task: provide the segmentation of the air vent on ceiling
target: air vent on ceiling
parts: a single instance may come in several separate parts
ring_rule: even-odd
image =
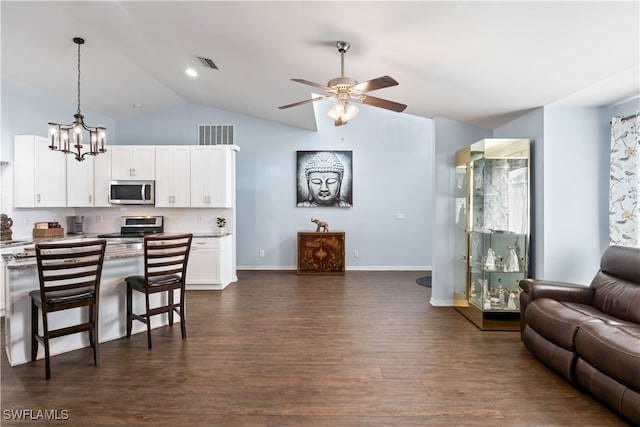
[[[216,65],[211,59],[203,57],[197,56],[197,57],[204,66],[208,68],[215,69],[217,70],[218,68]]]
[[[234,125],[199,125],[198,130],[198,145],[233,145],[234,143],[235,132]]]

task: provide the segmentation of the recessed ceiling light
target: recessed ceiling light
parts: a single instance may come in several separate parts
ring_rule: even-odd
[[[198,74],[194,69],[190,68],[189,68],[185,70],[185,72],[186,74],[192,77],[197,77]]]
[[[136,108],[141,108],[143,105],[139,103],[135,103],[131,105],[133,106],[131,107]]]

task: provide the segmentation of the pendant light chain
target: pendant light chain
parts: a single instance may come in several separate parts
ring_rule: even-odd
[[[81,43],[78,43],[78,59],[77,63],[78,69],[78,75],[77,90],[78,94],[77,99],[77,113],[79,114],[81,113],[80,104],[80,82],[81,74],[80,59],[80,55]]]

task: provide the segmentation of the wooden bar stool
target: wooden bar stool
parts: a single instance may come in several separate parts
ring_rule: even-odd
[[[133,319],[146,323],[147,329],[148,348],[152,349],[151,328],[151,316],[167,313],[169,325],[173,327],[173,316],[174,312],[180,316],[182,340],[186,338],[186,324],[184,300],[185,294],[185,283],[188,258],[193,234],[181,234],[177,235],[152,235],[144,238],[144,247],[145,267],[144,276],[140,275],[126,277],[127,295],[127,338],[131,335]],[[143,293],[145,297],[145,312],[141,314],[134,313],[132,299],[134,290]],[[153,308],[150,304],[150,295],[167,292],[167,303]],[[174,290],[180,290],[179,302],[174,302]]]
[[[39,342],[45,349],[45,372],[47,381],[51,377],[49,339],[81,332],[89,332],[89,341],[93,350],[95,366],[99,365],[99,351],[98,326],[100,281],[106,245],[106,240],[93,240],[80,242],[39,244],[35,246],[40,288],[29,293],[32,303],[31,326],[31,360],[36,361]],[[88,320],[82,323],[52,330],[49,327],[49,313],[88,306]],[[38,310],[42,312],[43,334],[39,334]]]

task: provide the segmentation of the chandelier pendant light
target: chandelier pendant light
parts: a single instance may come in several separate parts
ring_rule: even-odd
[[[95,127],[87,126],[84,122],[84,117],[81,112],[80,103],[80,46],[86,42],[83,38],[77,37],[72,39],[78,46],[77,112],[74,116],[73,123],[67,125],[49,122],[49,133],[51,144],[49,147],[52,150],[74,155],[77,161],[83,161],[86,155],[96,155],[106,152],[106,127]],[[86,147],[83,144],[83,131],[89,132],[89,142]]]

